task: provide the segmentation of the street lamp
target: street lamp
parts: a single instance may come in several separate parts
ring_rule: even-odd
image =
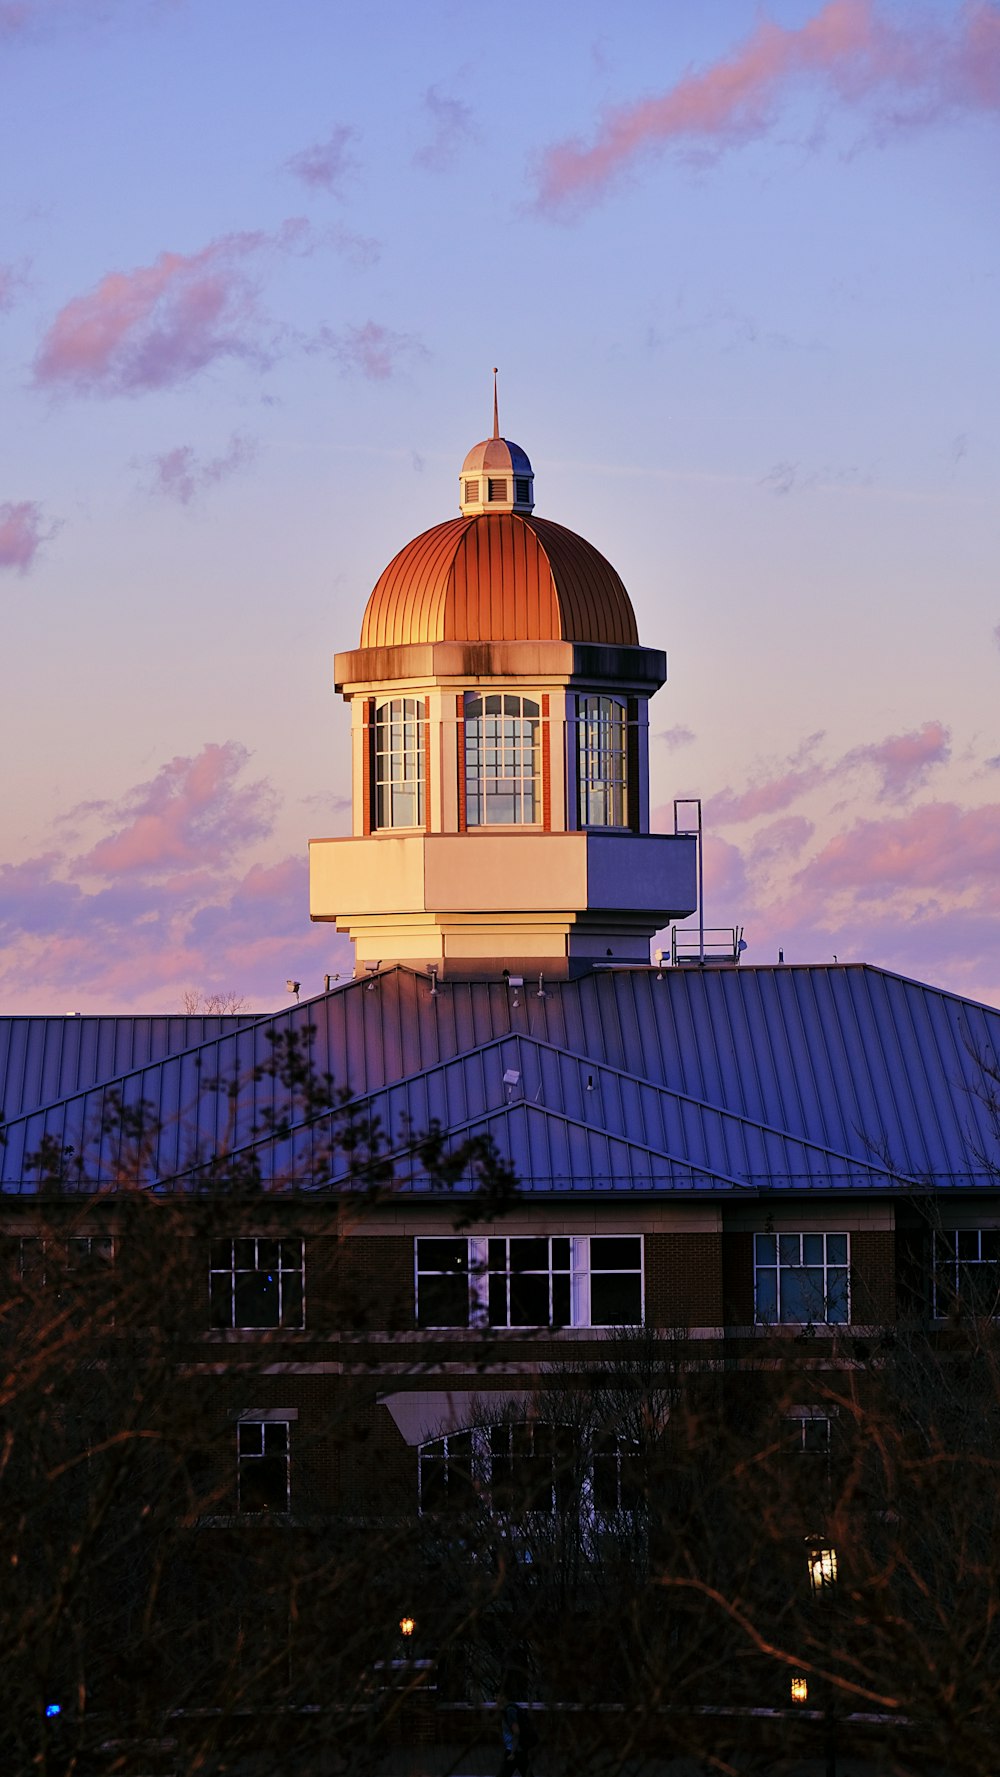
[[[404,1638],[412,1638],[415,1628],[415,1620],[409,1616],[405,1616],[400,1619],[399,1627],[400,1631]]]
[[[793,1674],[791,1678],[790,1691],[792,1703],[803,1704],[808,1701],[808,1681],[804,1674]]]
[[[826,1604],[832,1603],[838,1577],[837,1551],[834,1546],[818,1538],[809,1538],[807,1549],[807,1569],[813,1598]],[[826,1705],[824,1711],[826,1777],[836,1777],[836,1735],[833,1688],[828,1684]],[[793,1678],[793,1699],[795,1694]]]

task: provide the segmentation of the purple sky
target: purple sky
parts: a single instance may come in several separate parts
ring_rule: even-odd
[[[490,426],[491,364],[501,365],[501,427],[532,455],[538,511],[587,534],[624,574],[646,643],[668,649],[671,680],[653,705],[653,801],[666,828],[679,794],[705,800],[708,923],[745,925],[749,961],[864,959],[1000,1003],[1000,587],[997,580],[1000,4],[943,0],[622,0],[550,0],[521,25],[471,30],[459,0],[367,0],[0,0],[4,103],[0,113],[0,599],[4,613],[0,813],[0,1010],[179,1010],[185,990],[235,990],[263,1010],[351,965],[345,941],[307,922],[306,838],[347,830],[346,712],[330,691],[332,651],[354,646],[370,586],[406,538],[453,513],[461,457]]]

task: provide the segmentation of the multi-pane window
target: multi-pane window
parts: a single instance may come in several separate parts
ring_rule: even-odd
[[[934,1235],[933,1293],[933,1313],[939,1318],[956,1312],[992,1316],[1000,1315],[1000,1229],[971,1228],[936,1231]]]
[[[375,768],[375,824],[377,828],[403,828],[421,826],[424,821],[425,706],[422,699],[403,697],[382,702],[376,707],[374,728]]]
[[[260,1420],[243,1418],[237,1425],[237,1456],[238,1508],[241,1513],[286,1512],[290,1509],[290,1423],[286,1420],[266,1418]]]
[[[304,1242],[296,1238],[237,1237],[212,1239],[210,1257],[210,1291],[211,1323],[214,1328],[268,1329],[273,1328],[301,1328],[304,1324]]]
[[[626,706],[623,701],[608,696],[591,695],[579,697],[577,710],[579,825],[584,826],[624,827],[628,824],[627,737]]]
[[[106,1235],[69,1236],[66,1240],[52,1241],[42,1236],[22,1236],[18,1244],[18,1259],[20,1275],[27,1281],[40,1285],[46,1283],[48,1273],[98,1275],[112,1265],[114,1257],[113,1237]]]
[[[465,817],[467,826],[502,824],[533,824],[540,818],[541,807],[540,774],[540,705],[535,699],[500,692],[467,696],[465,707]]]
[[[422,1327],[615,1326],[643,1323],[643,1236],[519,1236],[420,1238],[416,1240],[417,1323]]]
[[[770,1324],[847,1323],[849,1319],[849,1236],[845,1233],[755,1234],[755,1318],[758,1323]]]
[[[531,1512],[548,1518],[571,1511],[583,1522],[598,1525],[609,1523],[640,1506],[642,1494],[635,1441],[613,1432],[602,1433],[595,1441],[581,1435],[576,1427],[535,1419],[503,1420],[497,1423],[453,1432],[420,1446],[418,1454],[419,1507],[422,1513],[460,1513],[470,1510],[484,1497],[492,1512],[518,1519]]]

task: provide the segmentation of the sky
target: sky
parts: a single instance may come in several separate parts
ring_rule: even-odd
[[[186,994],[231,993],[266,1011],[352,967],[348,941],[308,920],[306,840],[349,831],[347,709],[332,691],[332,653],[356,645],[367,594],[407,539],[457,512],[457,469],[491,424],[492,365],[499,365],[501,430],[532,457],[537,511],[585,534],[623,574],[645,644],[667,650],[670,678],[651,708],[654,826],[672,830],[674,796],[703,799],[707,924],[743,927],[749,963],[867,961],[1000,1005],[1000,588],[998,584],[1000,3],[975,0],[541,0],[527,12],[475,12],[455,0],[0,0],[0,1012],[180,1011]]]

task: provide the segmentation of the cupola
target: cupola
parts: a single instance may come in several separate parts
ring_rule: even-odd
[[[531,513],[534,503],[532,466],[525,451],[517,444],[500,436],[496,380],[497,372],[494,368],[494,408],[492,437],[478,443],[467,453],[459,476],[459,503],[462,516],[507,512]]]
[[[588,540],[533,511],[533,467],[521,447],[500,436],[495,383],[493,435],[468,451],[460,475],[460,513],[413,538],[387,564],[367,601],[358,647],[335,657],[333,682],[352,708],[353,830],[350,838],[312,840],[310,848],[311,915],[351,934],[359,974],[399,961],[433,969],[435,978],[540,974],[558,979],[600,966],[648,962],[652,933],[696,908],[694,839],[650,832],[648,702],[667,677],[664,653],[640,645],[631,599],[615,568]]]

